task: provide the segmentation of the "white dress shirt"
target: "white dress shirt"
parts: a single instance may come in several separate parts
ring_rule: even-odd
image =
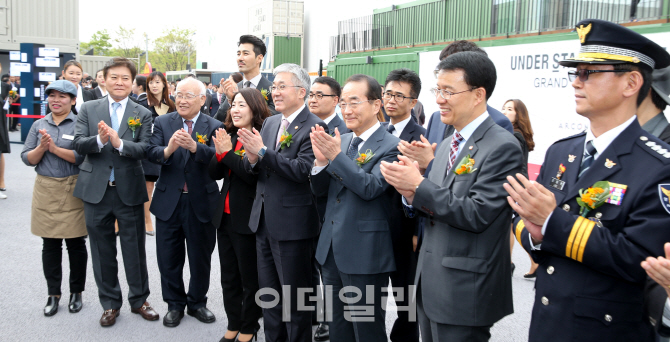
[[[251,82],[249,87],[252,88],[257,89],[259,83],[262,77],[262,73],[261,75],[260,73],[254,77],[250,80],[247,80],[244,76],[243,79],[242,83],[244,87],[244,84],[248,81],[250,81]]]
[[[334,113],[332,114],[323,120],[326,125],[328,125],[337,115],[338,114]]]
[[[411,118],[411,116],[409,116],[409,117],[395,124],[390,123],[389,121],[389,126],[393,125],[394,129],[394,130],[391,134],[399,138],[399,137]]]
[[[121,105],[118,109],[117,112],[118,127],[120,127],[122,122],[126,107],[129,99],[127,97],[122,100],[117,102]],[[110,121],[114,109],[112,105],[115,101],[113,100],[111,96],[107,96],[110,116]],[[97,142],[99,149],[102,149],[106,143],[104,144],[102,143],[99,135],[97,135]],[[122,153],[123,147],[123,140],[121,139],[120,145],[118,149],[119,153]],[[109,144],[109,138],[107,142]]]

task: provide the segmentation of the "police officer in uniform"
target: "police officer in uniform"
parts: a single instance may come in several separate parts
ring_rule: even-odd
[[[532,183],[519,174],[508,177],[509,184],[503,185],[509,194],[510,205],[520,216],[514,223],[516,237],[538,264],[535,300],[528,341],[654,341],[653,327],[644,311],[644,289],[646,274],[640,264],[647,256],[664,256],[663,243],[670,238],[670,204],[666,193],[670,194],[670,146],[642,129],[636,119],[636,109],[648,94],[652,80],[652,70],[670,66],[670,55],[657,44],[627,28],[603,20],[587,19],[576,25],[582,46],[578,57],[562,61],[560,65],[577,68],[569,73],[575,92],[576,112],[590,120],[589,129],[583,133],[557,141],[548,150],[537,181]]]

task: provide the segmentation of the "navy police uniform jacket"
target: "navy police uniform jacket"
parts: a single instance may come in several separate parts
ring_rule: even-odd
[[[664,256],[663,243],[670,241],[670,146],[640,128],[638,121],[634,120],[598,157],[587,171],[578,180],[578,175],[585,143],[585,133],[560,140],[549,148],[537,181],[555,194],[557,206],[548,220],[544,238],[539,250],[532,250],[529,234],[522,220],[517,218],[514,223],[514,231],[517,239],[539,265],[535,287],[535,299],[528,341],[653,341],[653,330],[644,308],[644,287],[647,276],[640,264],[647,256]],[[586,219],[579,215],[580,206],[576,202],[580,189],[587,189],[599,181],[610,181],[610,187],[615,189],[608,203],[588,213]],[[557,178],[562,163],[566,171],[558,177],[565,184],[552,187],[552,179]]]

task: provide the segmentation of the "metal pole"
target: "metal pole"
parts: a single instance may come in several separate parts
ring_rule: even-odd
[[[149,59],[148,42],[148,36],[145,32],[144,34],[145,38],[145,45],[146,59],[146,63],[149,63]]]

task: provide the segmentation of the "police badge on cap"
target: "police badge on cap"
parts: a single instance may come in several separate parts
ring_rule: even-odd
[[[586,19],[576,24],[576,30],[581,43],[581,48],[577,57],[564,60],[558,63],[567,67],[575,67],[579,64],[615,64],[632,63],[640,66],[645,65],[653,69],[660,69],[670,66],[670,55],[661,46],[641,35],[625,27],[611,22],[595,19]]]

